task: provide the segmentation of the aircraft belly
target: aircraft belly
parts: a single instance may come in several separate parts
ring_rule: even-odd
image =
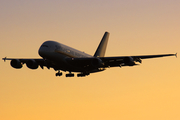
[[[48,54],[48,56],[46,56],[47,59],[51,61],[55,69],[58,70],[68,71],[75,72],[82,72],[84,69],[83,68],[71,65],[66,62],[65,58],[66,58],[68,57],[62,54],[56,53],[50,53],[52,54]]]

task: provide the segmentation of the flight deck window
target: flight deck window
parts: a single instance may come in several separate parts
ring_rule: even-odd
[[[42,45],[42,47],[49,47],[46,45]]]

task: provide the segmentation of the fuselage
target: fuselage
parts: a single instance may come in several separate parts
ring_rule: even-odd
[[[52,61],[50,62],[59,68],[56,69],[62,69],[60,70],[66,71],[79,72],[83,71],[83,68],[70,65],[71,64],[67,63],[66,59],[69,58],[89,58],[94,57],[90,55],[85,53],[78,50],[65,45],[54,41],[47,41],[45,42],[40,46],[39,51],[38,50],[40,56],[46,60]]]

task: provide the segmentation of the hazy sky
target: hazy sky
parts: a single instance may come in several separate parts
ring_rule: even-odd
[[[28,69],[25,64],[21,70],[14,69],[10,65],[10,61],[4,62],[0,62],[0,120],[111,120],[161,120],[180,120],[179,112],[180,108],[180,62],[179,58],[171,57],[157,59],[145,60],[140,66],[119,68],[112,68],[100,73],[95,73],[83,78],[66,78],[65,74],[61,77],[55,77],[56,71],[47,69],[41,70],[41,68],[34,70]],[[180,53],[180,1],[176,0],[83,0],[0,0],[0,57],[31,58],[39,58],[38,51],[41,44],[47,40],[54,40],[86,52],[93,55],[105,31],[110,32],[110,36],[107,49],[106,56],[137,55],[171,53]]]

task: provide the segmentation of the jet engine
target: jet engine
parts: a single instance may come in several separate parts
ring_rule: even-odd
[[[131,57],[124,57],[123,62],[124,60],[125,65],[131,66],[135,65],[134,59]]]
[[[38,68],[38,64],[35,60],[31,59],[32,60],[28,60],[26,63],[26,66],[31,69],[37,69]]]
[[[103,64],[102,60],[98,58],[94,58],[91,62],[92,66],[96,68],[101,67]]]
[[[10,63],[12,67],[18,69],[22,68],[22,64],[19,59],[13,59],[13,61],[12,59]]]

